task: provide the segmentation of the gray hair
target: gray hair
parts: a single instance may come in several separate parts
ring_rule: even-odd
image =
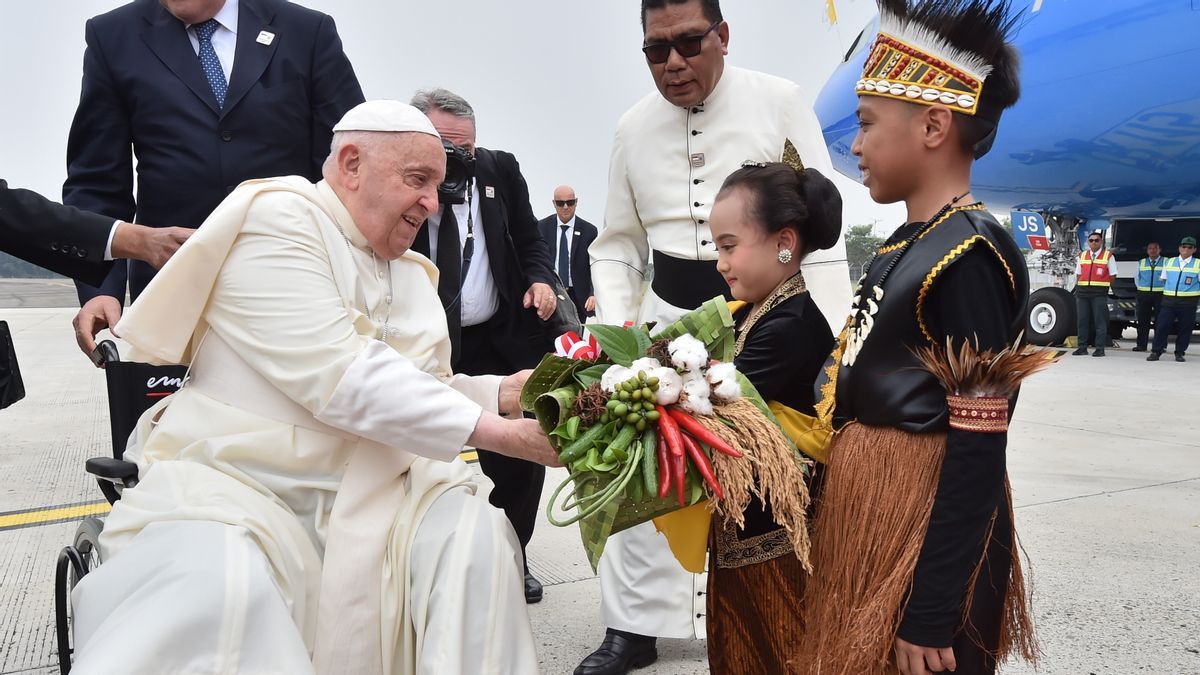
[[[350,130],[334,132],[332,137],[331,150],[322,167],[323,172],[333,169],[337,161],[336,157],[343,146],[352,143],[357,146],[366,154],[372,153],[382,142],[387,132]]]
[[[425,90],[418,90],[411,99],[410,104],[422,112],[427,114],[432,110],[439,110],[457,117],[468,119],[475,124],[475,114],[471,105],[462,97],[444,88],[434,88]]]

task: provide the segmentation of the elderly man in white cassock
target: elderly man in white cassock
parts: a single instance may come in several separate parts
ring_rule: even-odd
[[[408,249],[420,225],[437,207],[436,189],[445,173],[444,149],[429,118],[403,103],[375,100],[352,109],[335,128],[332,152],[317,185],[297,177],[250,181],[236,189],[134,304],[116,330],[144,361],[191,363],[190,379],[180,391],[146,412],[132,438],[125,458],[138,462],[140,482],[115,505],[99,541],[103,563],[75,588],[76,673],[532,673],[538,666],[523,593],[519,547],[504,514],[490,506],[457,454],[466,443],[552,466],[557,457],[535,421],[501,417],[518,411],[517,394],[527,374],[467,378],[449,373],[450,349],[433,263]]]

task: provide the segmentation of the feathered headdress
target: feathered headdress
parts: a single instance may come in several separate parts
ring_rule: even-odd
[[[881,96],[925,105],[942,104],[959,113],[997,123],[1003,110],[1015,103],[1018,93],[1015,74],[1017,56],[1008,42],[1016,24],[1017,15],[1010,11],[1009,0],[878,0],[881,14],[880,31],[856,87],[860,95]],[[986,82],[994,73],[1001,76],[998,83]]]

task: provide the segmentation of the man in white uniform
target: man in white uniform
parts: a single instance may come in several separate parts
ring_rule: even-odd
[[[477,494],[470,470],[456,457],[465,443],[551,465],[556,456],[534,421],[499,417],[513,412],[524,375],[467,378],[449,373],[450,346],[431,261],[407,250],[420,225],[437,206],[436,190],[445,173],[444,151],[429,118],[404,103],[374,100],[352,109],[337,126],[322,182],[294,177],[247,182],[228,197],[132,307],[117,329],[145,361],[191,363],[190,379],[178,393],[151,409],[141,420],[125,457],[138,462],[140,483],[125,492],[108,518],[99,544],[103,563],[75,588],[76,672],[165,673],[533,673],[538,668],[523,595],[519,548],[505,516]]]
[[[710,208],[724,179],[746,160],[779,161],[789,140],[804,164],[831,176],[831,165],[809,100],[795,84],[773,76],[724,65],[730,37],[717,0],[643,0],[644,53],[658,90],[639,101],[620,119],[613,144],[604,227],[590,249],[599,323],[618,324],[628,321],[668,323],[715,296],[729,293],[716,267],[717,254],[708,224]],[[575,670],[576,675],[611,675],[655,661],[655,637],[687,638],[704,636],[705,578],[685,572],[651,523],[615,535],[607,544],[600,566],[602,609],[608,630],[604,643]],[[809,289],[824,314],[835,321],[847,312],[850,292],[843,240],[829,250],[812,253],[803,269]]]

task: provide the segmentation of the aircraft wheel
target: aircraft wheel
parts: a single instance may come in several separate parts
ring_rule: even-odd
[[[1075,331],[1077,317],[1075,309],[1074,298],[1071,293],[1061,288],[1048,287],[1037,290],[1031,294],[1028,304],[1026,339],[1033,344],[1043,346],[1060,344]]]

